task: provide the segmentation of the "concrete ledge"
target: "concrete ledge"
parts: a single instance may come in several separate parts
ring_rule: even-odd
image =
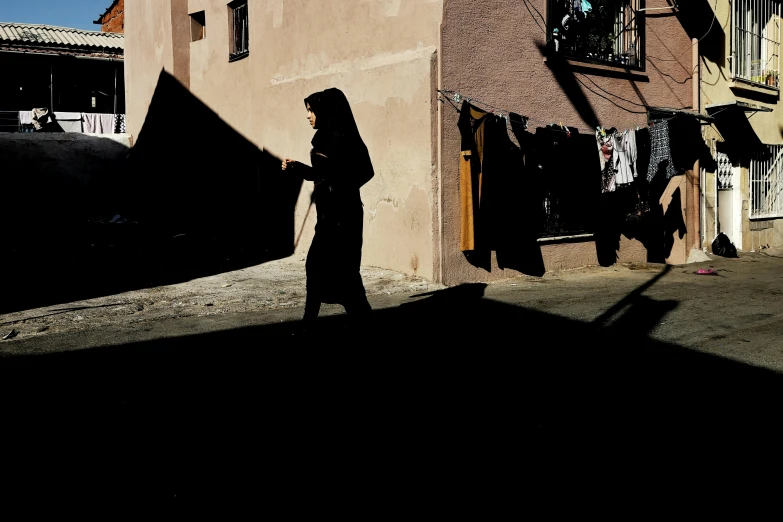
[[[777,98],[779,98],[779,88],[746,80],[736,77],[729,83],[729,87],[733,90],[738,90],[763,94]]]

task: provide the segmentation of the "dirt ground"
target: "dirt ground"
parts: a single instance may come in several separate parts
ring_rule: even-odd
[[[125,292],[117,294],[31,309],[0,315],[0,338],[16,331],[14,336],[19,339],[37,336],[94,329],[110,324],[114,326],[135,325],[167,319],[262,311],[271,309],[303,307],[305,295],[305,256],[298,256],[270,262],[247,268],[194,279],[182,283]],[[362,275],[368,296],[388,294],[432,291],[443,287],[423,279],[375,267],[362,267]],[[342,307],[335,305],[323,305],[322,314],[342,313]]]
[[[116,330],[136,330],[163,324],[170,319],[227,316],[274,310],[303,308],[305,296],[305,259],[303,255],[191,279],[180,283],[157,286],[86,299],[29,308],[0,315],[0,339],[10,334],[9,340],[31,340],[57,334],[69,335],[110,326]],[[612,308],[614,301],[621,302],[625,294],[664,269],[665,265],[638,263],[551,272],[540,278],[524,276],[491,284],[486,289],[486,297],[513,302],[575,319],[593,321],[595,315]],[[763,252],[742,254],[738,260],[710,256],[712,260],[672,268],[665,280],[646,292],[653,297],[662,292],[660,300],[678,300],[680,309],[685,310],[691,302],[686,294],[705,291],[705,287],[723,287],[731,282],[738,284],[736,292],[748,293],[747,311],[760,301],[753,299],[758,286],[776,283],[774,269],[767,277],[754,273],[763,261],[780,259],[783,252],[772,249]],[[370,302],[383,307],[385,301],[396,301],[398,296],[421,294],[446,288],[427,280],[376,267],[362,267],[362,275]],[[704,308],[703,301],[696,300],[688,315],[692,320],[705,314],[704,321],[708,323],[715,308]],[[723,277],[715,278],[694,276],[694,269],[715,267]],[[323,305],[322,315],[342,314],[344,309],[339,305]],[[675,328],[678,322],[671,320],[656,330]],[[588,296],[591,307],[577,297],[580,292]],[[740,328],[744,319],[738,316],[734,330]],[[728,322],[734,315],[720,314],[721,319]],[[684,340],[670,332],[679,342]],[[692,333],[693,327],[684,330]],[[565,283],[551,285],[541,283]]]

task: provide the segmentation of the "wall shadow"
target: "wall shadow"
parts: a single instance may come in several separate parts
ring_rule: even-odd
[[[680,2],[676,15],[683,28],[689,37],[700,39],[699,46],[699,53],[710,62],[717,64],[726,64],[725,47],[726,35],[720,20],[716,19],[712,6],[707,0],[690,0],[686,2]]]
[[[577,80],[567,61],[561,56],[548,50],[547,46],[543,44],[538,44],[539,51],[544,58],[553,76],[584,122],[591,128],[595,128],[601,125],[600,121],[587,97],[584,93],[581,85]]]
[[[64,193],[58,185],[42,184],[32,187],[25,178],[15,180],[17,193],[36,193],[35,203],[28,215],[38,216],[33,226],[30,221],[11,220],[22,229],[37,231],[18,245],[8,262],[14,280],[3,296],[1,313],[102,296],[130,290],[170,284],[251,266],[293,254],[295,237],[294,210],[303,180],[294,176],[282,176],[279,159],[256,147],[164,71],[160,76],[145,121],[134,146],[88,186],[76,186]]]
[[[8,398],[3,418],[20,446],[36,446],[35,459],[74,460],[91,476],[110,481],[111,493],[128,499],[178,494],[182,500],[206,483],[219,488],[225,479],[235,487],[248,478],[235,470],[273,466],[275,474],[316,456],[372,455],[373,467],[405,456],[414,460],[426,456],[434,443],[453,459],[453,450],[481,447],[484,456],[500,454],[535,440],[566,438],[572,444],[601,443],[632,434],[634,442],[674,440],[685,449],[703,441],[686,437],[701,431],[712,436],[738,430],[779,428],[782,422],[774,403],[783,385],[781,374],[654,340],[649,332],[678,302],[653,300],[637,291],[596,321],[584,322],[484,298],[484,284],[469,284],[417,296],[398,308],[373,311],[372,325],[357,337],[346,332],[345,316],[322,317],[317,337],[299,337],[297,321],[50,355],[3,358],[0,368],[0,391]],[[56,444],[49,440],[53,426],[57,433]]]

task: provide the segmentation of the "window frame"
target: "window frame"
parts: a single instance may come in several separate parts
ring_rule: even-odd
[[[783,145],[765,145],[766,150],[751,157],[748,169],[750,206],[749,219],[754,220],[783,218],[783,198],[780,188],[783,184]]]
[[[190,20],[190,29],[191,43],[206,39],[206,15],[204,10],[200,11],[189,14]],[[201,35],[198,35],[199,31]]]
[[[781,30],[783,5],[779,0],[735,0],[731,6],[731,28],[729,60],[732,78],[736,80],[741,80],[756,85],[765,86],[779,89],[780,56],[783,31]],[[753,29],[748,29],[748,24],[753,25],[755,21],[751,18],[757,13],[777,16],[777,35],[771,37],[766,33],[767,27],[761,30],[760,34],[753,34]],[[762,62],[764,53],[764,41],[772,42],[776,47],[776,67],[767,67],[758,69],[759,74],[754,74],[753,61]],[[756,42],[748,42],[748,36],[754,36],[762,42],[759,48],[759,56],[757,60],[753,60],[753,53]],[[774,71],[774,84],[768,83],[767,74],[770,70]],[[739,56],[746,48],[750,55],[750,59]],[[740,44],[740,32],[746,33]],[[744,11],[743,16],[738,12]]]
[[[599,65],[601,66],[642,72],[646,72],[646,17],[645,12],[646,0],[617,0],[629,4],[624,8],[633,14],[634,10],[637,14],[623,27],[628,28],[632,21],[634,25],[630,30],[636,33],[635,43],[636,49],[635,63],[629,58],[627,62],[617,60],[614,54],[612,60],[576,55],[561,51],[556,54],[565,59],[582,63]],[[559,8],[557,4],[562,4],[571,0],[547,0],[547,51],[550,56],[554,53],[552,45],[553,35],[553,29],[559,25],[559,20],[556,20],[555,12]],[[626,49],[630,49],[630,44],[627,44]],[[623,29],[618,35],[627,30]]]
[[[248,56],[250,51],[249,22],[249,0],[235,0],[227,4],[228,13],[229,37],[229,62],[240,60]],[[237,21],[241,19],[243,14],[244,30],[244,34],[240,36],[237,32]]]

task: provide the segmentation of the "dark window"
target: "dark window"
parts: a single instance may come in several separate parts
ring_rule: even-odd
[[[230,51],[229,61],[233,61],[249,55],[248,0],[238,0],[228,4],[229,12],[229,21]]]
[[[570,59],[636,69],[644,69],[643,28],[643,8],[644,0],[549,0],[548,17],[548,43],[549,51]]]
[[[205,12],[201,11],[190,15],[191,21],[191,40],[192,42],[204,39],[206,36],[206,25]]]

